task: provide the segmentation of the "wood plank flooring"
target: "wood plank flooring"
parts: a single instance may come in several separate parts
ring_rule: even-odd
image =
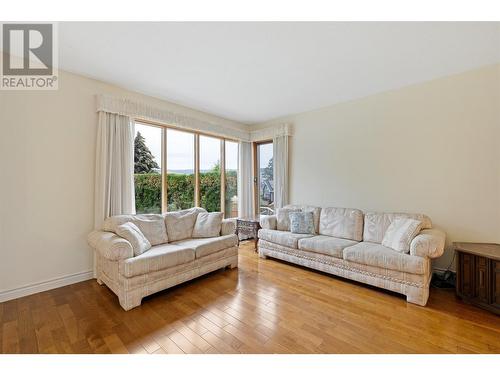
[[[142,306],[127,312],[122,310],[115,295],[104,286],[100,286],[93,280],[6,302],[0,304],[0,352],[5,353],[251,353],[500,353],[500,317],[463,303],[455,298],[453,291],[432,289],[428,305],[424,307],[407,304],[403,296],[270,259],[259,259],[250,243],[240,245],[239,269],[219,271],[144,299]]]

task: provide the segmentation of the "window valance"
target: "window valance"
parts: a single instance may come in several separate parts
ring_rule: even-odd
[[[268,127],[263,129],[255,130],[250,132],[250,139],[252,142],[256,142],[273,139],[277,137],[286,136],[292,136],[292,128],[291,124],[284,123],[286,124],[279,124]]]
[[[112,113],[128,116],[132,118],[152,121],[166,124],[182,128],[230,138],[243,141],[250,141],[250,132],[229,127],[223,124],[200,119],[186,115],[180,114],[169,110],[157,108],[144,103],[137,102],[132,100],[112,97],[104,95],[97,95],[97,111]]]
[[[230,127],[224,124],[200,119],[190,116],[182,114],[166,109],[159,108],[143,103],[128,99],[118,98],[105,95],[96,95],[97,111],[112,113],[127,116],[136,119],[156,122],[170,125],[189,130],[193,130],[246,142],[252,142],[272,139],[278,136],[286,135],[291,136],[291,132],[292,128],[290,124],[280,124],[257,130],[251,131],[249,127],[248,131]]]

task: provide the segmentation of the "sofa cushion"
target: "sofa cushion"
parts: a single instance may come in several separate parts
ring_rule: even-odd
[[[282,231],[290,231],[290,221],[289,214],[292,212],[300,212],[300,209],[280,208],[279,207],[276,211],[277,223],[277,230]]]
[[[420,231],[422,223],[421,221],[412,219],[404,218],[397,218],[391,223],[386,232],[382,241],[382,245],[403,253],[409,253],[410,248],[410,244],[413,239]]]
[[[223,217],[223,212],[210,212],[212,213],[204,212],[200,212],[197,216],[193,230],[192,235],[193,238],[206,238],[219,236],[221,229]]]
[[[305,234],[316,234],[314,226],[313,212],[292,212],[289,214],[290,222],[290,232],[294,233]]]
[[[312,206],[308,205],[288,205],[284,207],[284,208],[296,210],[300,210],[302,212],[312,212],[313,214],[315,233],[318,234],[319,232],[319,226],[321,210],[321,207]]]
[[[432,228],[432,223],[429,217],[423,214],[401,213],[389,213],[373,212],[364,214],[364,220],[363,241],[373,242],[381,244],[387,229],[394,219],[399,218],[408,218],[418,220],[422,222],[422,229],[428,229]]]
[[[353,240],[356,241],[361,241],[363,232],[363,215],[362,211],[357,209],[329,207],[327,208],[322,208],[320,217],[319,234]]]
[[[217,252],[228,248],[233,247],[238,245],[238,237],[234,234],[227,235],[218,237],[206,238],[187,239],[176,242],[174,244],[184,247],[190,248],[194,250],[196,258],[200,258]]]
[[[189,238],[191,238],[193,230],[197,217],[198,213],[207,211],[202,208],[196,207],[190,209],[173,212],[165,213],[165,220],[166,228],[168,236],[170,242],[173,242]]]
[[[184,246],[169,244],[165,244],[161,245],[155,246],[148,251],[138,256],[127,259],[119,264],[120,273],[126,277],[131,277],[157,271],[193,261],[195,258],[195,254],[194,249]]]
[[[221,225],[221,231],[220,233],[222,236],[231,234],[235,234],[236,230],[236,219],[232,218],[227,218],[222,220]]]
[[[308,238],[314,236],[309,234],[297,234],[285,231],[274,230],[268,229],[260,229],[258,233],[259,238],[267,241],[289,247],[298,249],[298,241],[303,238]]]
[[[343,249],[343,256],[344,260],[360,264],[362,264],[405,272],[415,274],[425,274],[425,265],[424,258],[405,254],[386,247],[380,244],[367,242],[361,242],[353,246]]]
[[[132,222],[127,222],[117,227],[117,232],[116,234],[130,242],[134,251],[134,255],[137,256],[149,250],[152,246],[148,239],[144,235],[136,225]]]
[[[127,222],[131,222],[135,224],[153,246],[166,243],[168,242],[167,230],[166,230],[163,216],[156,214],[139,214],[137,215],[117,215],[106,218],[103,225],[103,230],[117,233],[117,227]]]
[[[321,235],[318,235],[313,237],[301,239],[298,242],[298,247],[299,249],[317,253],[331,256],[336,257],[342,259],[343,255],[343,249],[347,247],[352,246],[358,243],[356,241]]]

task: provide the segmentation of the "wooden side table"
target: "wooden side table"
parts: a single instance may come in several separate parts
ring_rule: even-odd
[[[257,252],[258,235],[258,231],[261,227],[260,226],[260,222],[259,217],[252,217],[248,218],[237,218],[236,223],[236,234],[239,242],[240,234],[244,235],[254,239],[254,248]]]
[[[456,293],[464,301],[478,306],[500,315],[500,244],[474,243],[465,243],[455,242],[453,245],[458,256],[457,273]]]

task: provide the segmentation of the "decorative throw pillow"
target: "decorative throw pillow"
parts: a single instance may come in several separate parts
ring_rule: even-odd
[[[138,227],[134,223],[130,222],[126,222],[116,228],[116,234],[130,242],[132,246],[134,252],[134,256],[137,256],[151,249],[151,244]]]
[[[192,238],[201,238],[216,237],[220,235],[223,217],[223,212],[214,212],[206,213],[199,213],[196,220],[192,234]]]
[[[307,212],[289,212],[290,226],[290,230],[292,233],[305,234],[315,234],[314,221],[314,216],[312,211]]]
[[[290,231],[290,219],[289,214],[292,212],[301,212],[301,210],[299,209],[282,208],[278,208],[276,211],[277,221],[277,230],[282,231]]]
[[[382,245],[393,249],[399,252],[405,253],[409,253],[410,248],[410,244],[413,239],[420,231],[422,226],[422,222],[418,220],[403,218],[398,218],[393,220],[386,231],[382,241]]]

